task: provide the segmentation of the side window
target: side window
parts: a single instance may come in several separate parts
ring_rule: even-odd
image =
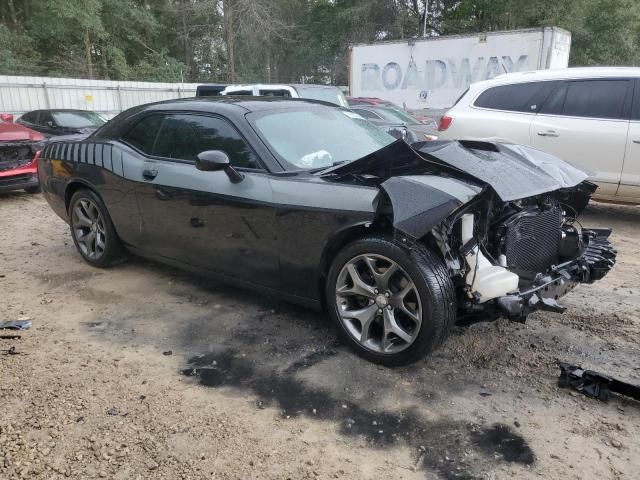
[[[56,125],[56,123],[51,112],[46,112],[44,111],[40,113],[38,120],[38,124],[43,126]]]
[[[629,84],[629,80],[588,80],[586,81],[572,81],[567,83],[567,92],[562,111],[562,115],[578,117],[615,119],[629,118],[625,113],[625,101]]]
[[[286,97],[287,98],[291,97],[291,92],[285,89],[262,89],[260,90],[259,91],[259,96],[263,96]]]
[[[209,150],[223,150],[229,157],[232,165],[236,167],[257,169],[261,168],[257,156],[231,124],[219,118],[193,114],[175,114],[166,116],[162,124],[153,152],[155,156],[191,161],[195,161],[199,153]]]
[[[366,119],[370,119],[379,120],[382,118],[370,110],[353,108],[351,110]]]
[[[253,91],[250,89],[248,90],[236,90],[226,93],[226,95],[235,96],[251,96],[253,95]]]
[[[640,120],[640,79],[636,79],[635,82],[634,96],[632,112],[632,119],[637,121]]]
[[[568,82],[563,82],[561,86],[556,90],[552,94],[547,100],[542,107],[538,113],[545,114],[560,115],[563,108],[568,86]]]
[[[38,112],[37,111],[35,112],[29,112],[26,114],[22,115],[21,119],[26,122],[31,123],[35,123],[35,121],[37,117]]]
[[[539,82],[523,83],[493,87],[483,92],[474,102],[474,106],[482,108],[528,113],[536,113],[555,85],[555,82],[549,81]]]
[[[153,154],[153,148],[161,124],[164,117],[162,114],[153,114],[143,118],[139,121],[121,138],[127,143],[146,154],[151,155]]]

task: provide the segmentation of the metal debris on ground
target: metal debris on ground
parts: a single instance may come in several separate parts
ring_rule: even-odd
[[[571,387],[589,397],[603,401],[607,401],[611,392],[617,393],[640,401],[640,386],[633,385],[595,371],[582,369],[582,367],[563,362],[559,362],[559,366],[561,371],[558,381],[558,386],[562,388],[567,388]]]
[[[32,324],[31,320],[16,320],[14,321],[0,321],[0,329],[23,330],[31,328]]]
[[[14,340],[21,339],[21,335],[16,334],[12,334],[10,335],[0,335],[0,340]]]

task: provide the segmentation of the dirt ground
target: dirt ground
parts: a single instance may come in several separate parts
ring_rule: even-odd
[[[340,345],[324,315],[135,258],[110,270],[97,270],[85,264],[75,250],[66,224],[52,213],[41,195],[0,194],[0,319],[30,318],[34,325],[17,339],[0,339],[0,478],[231,479],[476,479],[529,478],[606,479],[638,478],[640,467],[640,404],[616,397],[605,404],[557,387],[557,359],[573,362],[640,384],[640,207],[593,204],[581,221],[584,225],[613,227],[619,253],[617,267],[600,283],[575,289],[561,302],[569,308],[567,314],[537,313],[524,325],[502,321],[457,328],[436,356],[412,366],[391,370],[365,362]],[[208,366],[199,376],[193,369]],[[14,345],[16,355],[6,353]]]

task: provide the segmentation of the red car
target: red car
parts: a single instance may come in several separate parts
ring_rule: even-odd
[[[36,193],[40,191],[37,167],[37,160],[44,141],[43,135],[25,127],[11,122],[11,116],[4,114],[0,116],[0,192],[24,189],[28,193]]]

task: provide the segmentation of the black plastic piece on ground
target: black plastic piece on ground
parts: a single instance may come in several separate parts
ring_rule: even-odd
[[[579,366],[573,365],[563,362],[559,362],[559,366],[561,371],[558,381],[559,388],[573,388],[589,397],[604,401],[608,401],[610,392],[617,393],[640,401],[640,386],[632,385],[618,380],[612,377],[590,370],[584,370]]]

